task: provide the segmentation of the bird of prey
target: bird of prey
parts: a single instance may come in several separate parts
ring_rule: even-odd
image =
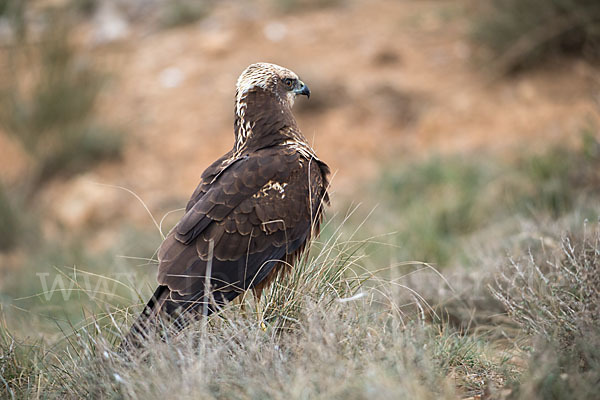
[[[311,95],[308,86],[291,70],[269,63],[256,63],[247,67],[238,78],[235,98],[234,147],[205,170],[198,185],[187,204],[185,214],[164,240],[158,251],[158,288],[122,343],[137,345],[160,320],[167,318],[179,330],[183,325],[182,318],[214,312],[219,306],[235,298],[246,290],[253,289],[256,296],[281,273],[292,268],[311,237],[318,234],[324,204],[330,204],[327,192],[329,169],[317,156],[299,129],[292,113],[295,98],[299,95]]]

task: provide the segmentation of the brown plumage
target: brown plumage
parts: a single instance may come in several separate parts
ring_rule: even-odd
[[[254,289],[256,295],[281,272],[292,266],[313,234],[318,233],[324,203],[329,203],[327,191],[329,169],[326,164],[319,160],[298,128],[291,109],[297,94],[310,95],[308,88],[291,70],[272,64],[258,63],[249,66],[240,76],[237,83],[234,127],[235,141],[233,148],[204,171],[200,183],[188,202],[185,215],[167,236],[159,249],[158,287],[124,341],[125,345],[138,344],[164,318],[181,328],[186,317],[214,311],[215,307],[232,300],[245,290]],[[210,279],[210,297],[205,290],[207,268],[211,264]]]

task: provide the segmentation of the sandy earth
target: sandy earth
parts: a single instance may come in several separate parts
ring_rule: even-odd
[[[258,61],[274,62],[295,70],[312,89],[311,100],[300,99],[297,103],[299,126],[336,173],[332,189],[338,196],[354,192],[362,179],[375,177],[384,165],[434,152],[512,151],[543,146],[555,142],[574,143],[582,127],[599,120],[600,77],[597,70],[582,61],[564,61],[512,79],[497,79],[476,57],[479,52],[468,40],[468,18],[475,0],[416,1],[354,1],[347,5],[292,14],[275,13],[270,8],[227,2],[218,6],[210,16],[192,25],[149,33],[133,27],[127,39],[96,47],[97,58],[114,76],[102,99],[99,111],[108,123],[122,127],[129,135],[123,161],[103,165],[75,179],[53,185],[44,196],[58,217],[68,226],[79,226],[92,220],[106,222],[126,214],[128,219],[146,219],[143,208],[126,192],[96,185],[92,182],[123,186],[136,192],[153,210],[174,207],[192,192],[204,167],[232,146],[233,96],[236,78],[248,64]],[[0,170],[6,180],[16,179],[25,162],[20,150],[0,134]]]

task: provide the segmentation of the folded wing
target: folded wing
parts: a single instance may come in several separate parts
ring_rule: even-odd
[[[217,302],[233,299],[241,292],[262,282],[276,265],[302,248],[311,234],[314,222],[320,212],[321,201],[325,193],[323,173],[317,161],[304,159],[295,152],[280,148],[270,148],[255,152],[232,163],[212,177],[212,182],[203,181],[194,194],[198,200],[188,206],[188,210],[160,247],[158,255],[160,261],[158,279],[159,283],[168,289],[170,305],[164,309],[168,312],[176,305],[185,308],[197,308],[205,299],[205,289],[210,243],[214,243],[210,278],[211,292]]]

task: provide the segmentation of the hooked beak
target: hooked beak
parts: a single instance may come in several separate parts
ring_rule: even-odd
[[[297,95],[306,95],[308,99],[309,97],[310,99],[310,90],[307,85],[303,84],[305,83],[301,81],[298,81],[298,85],[297,86],[294,90],[294,93]]]

